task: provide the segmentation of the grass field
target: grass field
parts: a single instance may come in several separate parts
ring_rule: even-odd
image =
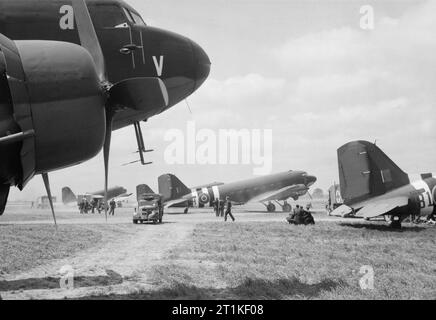
[[[278,223],[264,224],[254,223],[232,224],[215,223],[199,225],[192,236],[169,254],[165,262],[155,268],[152,279],[159,290],[139,293],[122,297],[110,297],[108,298],[131,299],[436,299],[436,229],[423,227],[407,227],[402,231],[392,231],[382,224],[346,224],[322,223],[312,227],[299,227]],[[362,290],[358,282],[364,275],[359,273],[362,266],[371,266],[375,272],[374,290]]]
[[[60,226],[57,233],[55,227],[50,225],[21,226],[17,225],[0,225],[0,275],[5,274],[14,273],[18,271],[23,271],[46,263],[51,260],[65,258],[74,255],[76,252],[90,248],[99,242],[102,237],[101,233],[92,231],[89,228],[77,226]]]

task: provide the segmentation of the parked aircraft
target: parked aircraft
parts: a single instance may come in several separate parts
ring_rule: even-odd
[[[76,196],[72,190],[68,187],[64,187],[62,190],[62,201],[65,206],[71,203],[78,203],[84,198],[91,202],[91,201],[96,200],[103,201],[105,197],[105,190],[100,191],[87,193]],[[128,194],[126,188],[116,186],[107,190],[107,197],[109,201],[113,199],[117,202],[121,202],[130,197],[132,193]]]
[[[316,177],[312,176],[305,172],[299,171],[289,171],[287,172],[226,184],[221,183],[209,184],[203,187],[189,188],[182,183],[175,175],[167,174],[159,177],[159,193],[163,196],[164,202],[166,207],[204,207],[209,206],[213,207],[215,200],[225,200],[228,196],[232,202],[237,205],[241,205],[251,202],[258,202],[264,204],[268,212],[275,212],[277,208],[274,203],[278,204],[284,212],[289,212],[293,209],[287,201],[292,198],[296,200],[308,193],[309,189],[316,181]]]
[[[145,150],[139,124],[179,103],[196,91],[208,77],[211,63],[203,49],[192,41],[180,35],[148,26],[136,10],[121,0],[5,0],[0,2],[0,155],[0,215],[4,212],[11,186],[16,186],[22,191],[35,175],[41,174],[50,200],[51,194],[48,173],[79,164],[96,156],[103,148],[105,172],[105,197],[107,201],[108,167],[112,130],[134,125],[141,159]]]
[[[402,221],[410,215],[421,216],[427,216],[436,213],[435,201],[436,191],[436,179],[430,174],[422,174],[420,179],[412,182],[407,174],[403,171],[381,150],[374,144],[364,141],[349,142],[338,150],[338,155],[341,197],[344,204],[330,214],[343,217],[353,217],[369,219],[383,217],[391,222],[392,228],[401,228]]]

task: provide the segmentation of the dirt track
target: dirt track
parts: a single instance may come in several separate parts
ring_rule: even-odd
[[[10,282],[15,291],[1,292],[2,299],[53,299],[76,298],[94,295],[121,294],[133,293],[142,289],[152,289],[159,285],[149,280],[150,269],[164,259],[168,251],[190,236],[198,223],[213,222],[218,221],[210,212],[200,211],[187,215],[166,215],[164,225],[132,225],[130,215],[130,210],[125,210],[116,217],[109,219],[108,224],[122,227],[123,233],[106,233],[103,242],[88,250],[80,252],[73,257],[63,260],[51,261],[44,265],[22,273],[4,276],[1,280]],[[73,216],[69,215],[59,219],[59,224],[85,224],[93,227],[104,226],[106,222],[102,216]],[[256,221],[260,223],[270,221],[284,221],[285,214],[268,215],[241,211],[236,213],[237,220],[243,222]],[[60,273],[61,267],[70,266],[74,269],[75,285],[75,290],[65,290],[59,289]],[[40,224],[53,223],[49,220],[21,220],[17,218],[0,224]],[[322,215],[318,218],[324,220],[333,220]]]

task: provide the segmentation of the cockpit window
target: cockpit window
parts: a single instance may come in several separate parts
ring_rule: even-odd
[[[115,5],[97,5],[91,6],[89,8],[92,20],[95,28],[99,29],[112,28],[124,28],[128,27],[128,19],[122,8]]]
[[[142,26],[146,26],[145,22],[144,21],[140,15],[136,14],[137,13],[130,11],[132,12],[130,12],[134,20],[136,25]]]
[[[123,7],[123,10],[128,19],[131,24],[135,24],[135,22],[130,12],[130,11]]]

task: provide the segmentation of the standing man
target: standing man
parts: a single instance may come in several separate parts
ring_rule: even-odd
[[[229,197],[226,197],[226,207],[225,218],[225,222],[227,222],[227,217],[230,216],[234,223],[235,221],[235,219],[233,215],[232,214],[232,204]]]
[[[114,216],[115,214],[116,203],[114,199],[112,199],[110,203],[110,210],[109,215],[110,215]]]
[[[79,206],[80,214],[84,214],[85,201],[84,197],[79,204]]]
[[[214,211],[216,215],[216,217],[219,217],[219,201],[220,200],[216,199],[213,204],[214,206]]]
[[[224,214],[225,208],[225,201],[221,200],[219,200],[219,214],[222,218],[223,217],[226,215]]]

